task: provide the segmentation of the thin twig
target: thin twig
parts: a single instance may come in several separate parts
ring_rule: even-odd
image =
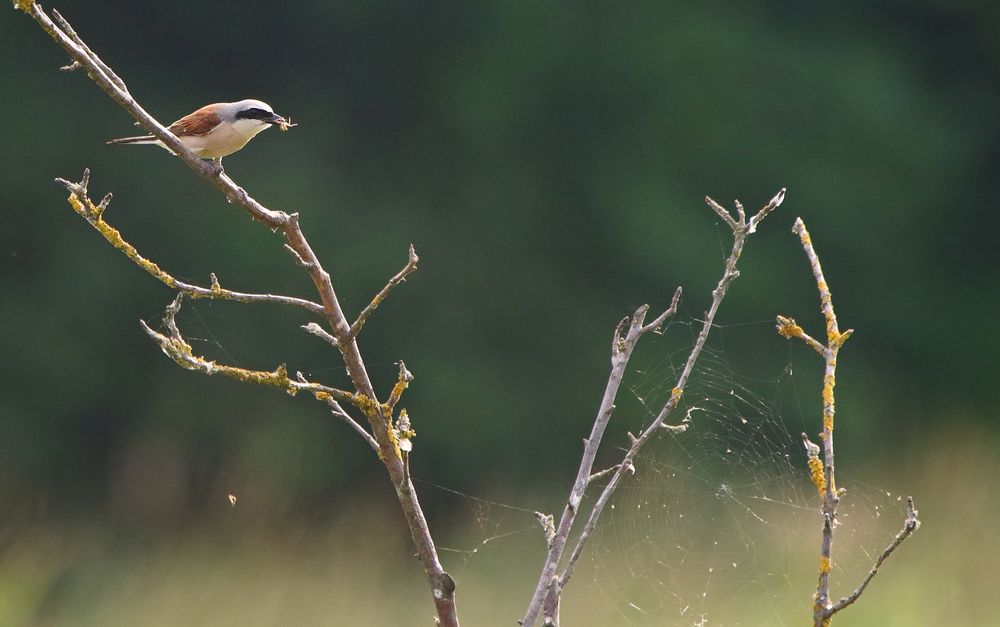
[[[619,466],[615,465],[600,471],[596,472],[592,474],[588,477],[588,484],[592,483],[598,480],[610,475],[615,472],[616,472]]]
[[[309,323],[301,326],[302,329],[311,334],[321,338],[335,348],[339,348],[339,343],[337,339],[319,325],[314,322]]]
[[[413,374],[408,370],[404,362],[400,359],[397,381],[394,385],[389,395],[386,405],[390,413],[401,398],[403,393],[407,388],[414,378]]]
[[[679,286],[675,291],[670,307],[662,313],[657,318],[642,329],[643,333],[652,331],[659,332],[665,322],[676,314],[682,294],[682,288]]]
[[[320,400],[325,401],[330,408],[332,414],[340,418],[366,441],[374,452],[378,453],[378,444],[370,434],[338,403],[333,396],[328,395],[324,397],[316,397]],[[303,383],[309,383],[301,372],[296,372],[296,376],[297,380]]]
[[[558,625],[559,598],[572,576],[576,564],[607,503],[628,472],[634,472],[634,460],[641,447],[660,429],[679,402],[689,378],[711,330],[715,316],[731,282],[738,276],[737,265],[747,236],[755,229],[757,224],[782,202],[786,190],[782,190],[750,220],[737,222],[731,214],[710,198],[706,198],[707,203],[732,229],[734,240],[732,251],[726,262],[723,275],[713,292],[713,300],[693,349],[667,403],[638,437],[631,436],[628,450],[598,497],[561,573],[557,573],[572,528],[586,489],[590,482],[593,465],[602,438],[614,408],[614,403],[629,359],[638,341],[644,333],[659,328],[667,318],[675,313],[681,290],[676,291],[670,309],[647,326],[643,323],[649,306],[641,306],[631,318],[623,320],[615,330],[612,346],[612,368],[591,434],[587,440],[579,470],[550,546],[531,600],[521,623],[525,627],[532,627],[542,612],[543,624]]]
[[[887,547],[879,555],[869,572],[858,587],[849,595],[843,598],[830,608],[829,612],[831,616],[857,601],[878,572],[883,562],[895,551],[898,546],[920,527],[920,522],[918,518],[918,512],[914,507],[913,497],[907,497],[907,515],[902,528]]]
[[[127,93],[128,91],[124,82],[117,74],[98,57],[80,37],[68,22],[57,10],[53,9],[52,12],[54,20],[73,42],[77,44],[85,53],[91,57],[100,68],[111,80],[118,88]]]
[[[353,337],[358,335],[363,327],[367,319],[384,300],[394,287],[405,280],[408,275],[417,269],[417,265],[419,258],[415,252],[414,246],[410,244],[408,252],[408,259],[407,263],[402,270],[392,277],[389,281],[360,313],[356,321],[351,325],[350,334]]]

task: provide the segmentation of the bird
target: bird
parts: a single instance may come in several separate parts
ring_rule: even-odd
[[[274,113],[273,108],[260,100],[248,99],[236,102],[208,104],[172,123],[168,128],[181,142],[199,158],[212,160],[218,173],[222,173],[222,158],[240,150],[257,134],[273,125],[278,126],[283,132],[294,125],[290,120]],[[153,144],[171,150],[153,135],[138,136],[110,139],[107,145],[128,144]]]

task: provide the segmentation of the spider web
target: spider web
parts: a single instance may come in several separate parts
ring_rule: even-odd
[[[726,360],[725,338],[763,332],[773,334],[772,320],[713,329],[714,339],[705,348],[681,402],[668,422],[686,424],[685,432],[663,432],[648,443],[636,460],[634,474],[618,488],[588,551],[593,581],[625,625],[795,625],[811,615],[811,596],[815,590],[820,538],[819,496],[809,480],[801,432],[816,433],[819,423],[820,401],[800,398],[791,355],[804,347],[793,344],[781,368],[771,376],[741,374]],[[858,584],[877,554],[894,535],[905,515],[901,497],[856,481],[839,472],[839,485],[849,489],[838,510],[833,571],[834,594],[846,594]],[[652,420],[670,396],[701,322],[675,323],[663,337],[655,338],[651,355],[632,359],[641,365],[628,374],[625,382],[633,398],[627,420],[637,429]]]

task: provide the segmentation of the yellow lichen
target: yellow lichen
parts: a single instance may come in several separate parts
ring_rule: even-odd
[[[35,4],[33,0],[15,0],[14,3],[15,8],[24,12],[29,13],[34,5]]]
[[[794,319],[778,316],[776,329],[779,334],[787,339],[794,337],[802,337],[804,333],[803,329],[798,325]]]
[[[836,383],[835,375],[829,375],[824,378],[824,385],[822,391],[822,398],[824,407],[832,407],[834,404],[834,390]]]
[[[287,370],[284,364],[279,365],[275,371],[257,371],[231,366],[217,364],[199,357],[194,357],[203,363],[208,374],[220,373],[240,381],[283,388],[291,395],[295,395],[298,389],[291,385],[287,374]]]
[[[821,556],[820,561],[819,569],[821,574],[828,573],[832,570],[831,566],[831,562],[829,558],[825,556]]]
[[[359,393],[353,395],[351,402],[357,407],[370,419],[380,415],[381,406],[376,402],[367,396]]]
[[[83,203],[76,194],[71,194],[68,200],[75,211],[83,217],[115,248],[121,251],[138,266],[169,287],[176,288],[176,280],[169,274],[164,271],[155,263],[143,257],[134,246],[124,240],[119,231],[101,218],[102,210],[87,199]]]
[[[810,478],[817,489],[819,494],[821,495],[826,491],[826,486],[824,468],[822,463],[817,456],[815,457],[809,457],[808,464],[810,471]]]
[[[384,410],[391,415],[393,408],[409,385],[409,379],[401,376],[394,385],[390,393],[390,396],[388,400],[384,405]]]

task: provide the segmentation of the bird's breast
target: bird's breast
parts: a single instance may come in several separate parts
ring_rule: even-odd
[[[255,124],[254,126],[240,125],[223,122],[204,135],[196,136],[185,136],[180,138],[182,142],[200,158],[213,159],[218,159],[234,153],[244,147],[256,134],[265,129],[266,125]]]

